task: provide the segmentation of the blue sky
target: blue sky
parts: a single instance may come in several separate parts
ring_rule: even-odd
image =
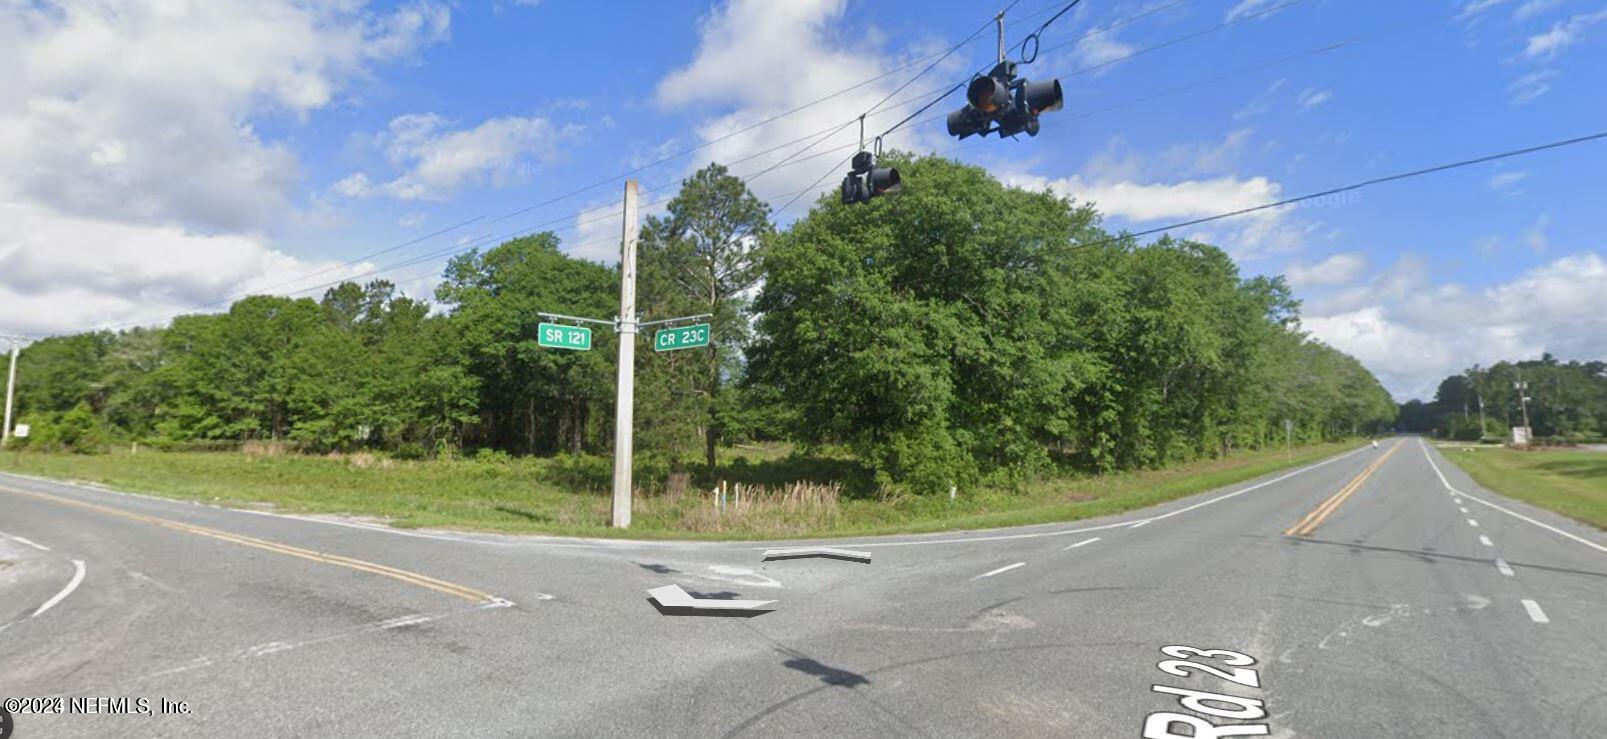
[[[308,4],[288,1],[23,3],[0,19],[0,70],[23,91],[0,105],[0,330],[37,335],[161,320],[254,291],[318,293],[317,284],[417,259],[383,275],[427,297],[447,251],[533,228],[556,229],[573,254],[608,262],[617,248],[619,181],[540,204],[858,83],[863,86],[638,173],[648,204],[669,196],[680,177],[710,161],[731,162],[850,120],[990,19],[996,4],[849,0],[600,3],[567,0]],[[1022,75],[1061,78],[1068,100],[1033,139],[953,142],[937,120],[899,130],[886,144],[980,163],[1008,182],[1098,203],[1112,228],[1144,229],[1420,167],[1606,130],[1607,4],[1597,0],[1468,0],[1404,3],[1321,0],[1086,0],[1043,33],[1041,56]],[[1607,337],[1600,181],[1607,168],[1607,141],[1395,183],[1292,208],[1179,231],[1226,247],[1248,273],[1287,274],[1306,305],[1306,329],[1366,362],[1400,399],[1428,394],[1439,377],[1472,364],[1547,352],[1600,359]],[[868,121],[875,133],[993,58],[991,28],[914,82]],[[751,181],[752,190],[779,206],[834,168],[855,136],[851,125],[792,164]],[[1012,45],[1062,3],[1022,0],[1006,16]],[[757,171],[794,152],[796,146],[731,165],[738,175]],[[812,195],[777,216],[784,223],[804,213]],[[378,257],[366,255],[449,229]]]

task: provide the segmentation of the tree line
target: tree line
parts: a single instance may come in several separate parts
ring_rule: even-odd
[[[1528,424],[1537,438],[1552,438],[1563,441],[1596,440],[1607,436],[1607,361],[1561,362],[1547,352],[1539,360],[1503,361],[1488,367],[1473,366],[1461,373],[1450,375],[1439,383],[1433,401],[1410,400],[1400,406],[1399,425],[1405,431],[1437,434],[1457,440],[1510,439],[1510,428],[1523,426],[1523,404],[1519,394],[1527,397]]]
[[[1228,254],[1210,244],[1165,238],[1147,245],[1104,229],[1093,206],[1004,185],[981,169],[946,159],[893,154],[909,186],[900,195],[846,208],[827,196],[787,229],[775,228],[768,207],[718,164],[690,176],[663,215],[644,219],[639,246],[638,306],[644,320],[710,313],[714,339],[706,349],[637,353],[638,452],[674,470],[710,469],[718,446],[750,440],[788,440],[804,451],[846,450],[886,485],[922,492],[1067,468],[1098,471],[1155,466],[1285,443],[1286,419],[1297,443],[1379,431],[1395,421],[1397,406],[1359,362],[1306,336],[1299,328],[1299,306],[1281,277],[1243,277]],[[528,455],[606,454],[612,441],[615,335],[596,330],[592,351],[543,350],[534,343],[539,311],[606,318],[617,314],[618,269],[566,256],[550,231],[451,259],[430,303],[404,295],[387,281],[338,285],[318,299],[258,296],[238,300],[224,313],[182,316],[165,328],[86,333],[38,340],[22,354],[18,401],[34,447],[90,449],[129,439],[167,446],[276,439],[309,451],[375,449],[406,458],[485,449]]]

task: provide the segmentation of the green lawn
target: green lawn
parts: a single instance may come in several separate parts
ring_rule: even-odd
[[[1484,448],[1464,453],[1459,446],[1442,449],[1445,456],[1460,466],[1482,486],[1510,497],[1552,510],[1601,529],[1607,529],[1607,453],[1587,451],[1520,451],[1503,448]]]
[[[609,501],[606,459],[474,459],[408,462],[369,457],[261,456],[236,452],[145,452],[93,455],[0,453],[0,470],[100,484],[121,490],[281,512],[341,514],[385,520],[396,526],[595,536],[621,535],[607,526]],[[1303,447],[1287,459],[1282,451],[1253,452],[1154,471],[1039,480],[1016,491],[962,490],[954,504],[945,496],[884,498],[864,491],[861,472],[850,460],[793,457],[771,448],[723,451],[719,477],[746,485],[741,505],[731,498],[725,510],[717,510],[709,490],[660,491],[636,496],[632,537],[721,539],[856,535],[996,527],[1083,519],[1145,507],[1321,459],[1352,446],[1338,443]],[[785,481],[804,481],[785,489]]]

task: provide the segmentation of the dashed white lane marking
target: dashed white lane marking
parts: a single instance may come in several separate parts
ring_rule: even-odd
[[[1024,566],[1027,562],[1018,562],[973,577],[972,580],[980,579],[989,577]]]
[[[1478,527],[1479,523],[1475,520],[1471,518],[1468,518],[1467,521],[1468,524],[1473,527]]]
[[[1549,623],[1549,619],[1536,601],[1529,599],[1523,599],[1522,602],[1531,620],[1537,623]]]
[[[1094,537],[1070,545],[1064,548],[1063,551],[1072,549],[1096,542],[1100,540],[1100,537]]]
[[[1452,487],[1430,455],[1427,445],[1419,438],[1420,446],[1434,471],[1444,487],[1451,492],[1463,495],[1479,503],[1554,533],[1590,547],[1607,554],[1607,547],[1578,536],[1491,502],[1486,501],[1481,498],[1464,493]]]
[[[1149,523],[1153,519],[1145,519],[1132,523],[1129,528],[1138,528],[1143,526]]]
[[[1463,514],[1468,514],[1469,510],[1464,506],[1460,506],[1459,509]]]
[[[1504,575],[1510,577],[1514,576],[1514,572],[1510,565],[1502,558],[1497,557],[1495,560],[1495,567]]]
[[[1486,535],[1481,534],[1479,537],[1480,543],[1485,546],[1493,546],[1493,543],[1490,538]]]
[[[39,607],[30,617],[38,617],[59,603],[71,594],[82,582],[86,573],[84,561],[75,559],[73,563],[75,567],[74,575],[68,584],[58,593]]]
[[[42,545],[23,537],[14,535],[10,535],[10,538],[41,551],[50,551],[49,547]]]

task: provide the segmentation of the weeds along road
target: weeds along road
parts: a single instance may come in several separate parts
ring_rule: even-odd
[[[185,735],[487,735],[822,736],[957,735],[1038,736],[1594,736],[1607,728],[1607,536],[1482,489],[1415,437],[1348,452],[1299,469],[1114,518],[996,531],[828,542],[873,554],[871,564],[831,559],[760,560],[767,544],[632,542],[401,531],[228,510],[0,475],[0,651],[0,694],[13,709],[18,736]],[[744,619],[665,615],[648,600],[646,590],[676,584],[694,597],[776,600],[768,612]]]

